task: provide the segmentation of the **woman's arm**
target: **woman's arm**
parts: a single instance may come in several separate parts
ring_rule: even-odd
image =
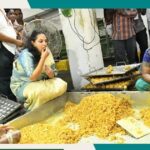
[[[150,82],[150,66],[142,65],[142,76],[145,81]]]
[[[150,74],[142,74],[142,76],[145,81],[150,83]]]
[[[37,80],[40,75],[41,75],[44,64],[46,58],[49,54],[48,50],[46,50],[44,51],[43,49],[40,60],[38,64],[30,77],[30,80],[33,81]]]
[[[56,67],[55,66],[55,62],[52,54],[49,48],[47,48],[49,52],[49,56],[47,58],[49,59],[46,60],[44,68],[45,70],[46,75],[50,78],[54,78],[58,73]]]
[[[54,77],[54,73],[52,69],[46,65],[45,66],[45,71],[46,75],[50,78],[53,78]]]

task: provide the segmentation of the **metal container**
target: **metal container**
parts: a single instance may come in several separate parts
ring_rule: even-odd
[[[14,126],[14,127],[19,129],[28,125],[30,125],[44,120],[55,114],[57,112],[64,107],[66,102],[70,100],[71,101],[75,103],[79,103],[82,98],[88,95],[99,93],[103,93],[101,92],[68,92],[62,96],[52,101],[50,101],[44,104],[38,108],[32,111],[27,113],[22,116],[15,119],[10,122],[8,122],[8,125]],[[128,91],[120,92],[116,91],[118,92],[108,92],[115,95],[118,94],[125,94],[129,95],[134,102],[133,104],[133,108],[135,109],[139,109],[147,107],[150,107],[150,92]],[[122,137],[125,139],[125,143],[150,143],[150,135],[145,136],[139,139],[136,139],[128,135],[126,135]],[[92,143],[112,143],[112,142],[105,140],[101,139],[100,139],[93,140]],[[85,142],[84,140],[83,142]]]
[[[124,75],[129,73],[135,70],[140,67],[140,64],[133,64],[129,65],[126,65],[130,67],[130,68],[131,69],[127,70],[124,69],[125,65],[117,66],[113,66],[112,65],[113,69],[111,73],[107,73],[107,67],[102,68],[98,70],[93,71],[83,75],[82,76],[86,78],[89,77],[96,77],[107,76],[120,75]]]
[[[121,81],[126,81],[131,79],[135,80],[133,79],[141,75],[141,73],[138,74],[134,75],[123,76],[115,77],[117,76],[112,76],[112,79],[108,80],[95,83],[91,81],[93,79],[91,78],[86,79],[88,80],[94,85],[101,85],[106,84],[113,83]],[[113,78],[114,77],[116,78]]]

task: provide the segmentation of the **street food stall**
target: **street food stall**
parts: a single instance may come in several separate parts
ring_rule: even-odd
[[[84,143],[135,143],[142,144],[140,143],[150,144],[150,92],[128,91],[126,90],[131,90],[134,86],[135,81],[141,76],[139,70],[140,64],[136,64],[116,66],[112,66],[104,67],[104,65],[100,41],[103,41],[99,37],[97,25],[94,23],[96,20],[94,11],[89,9],[84,9],[82,10],[72,10],[72,16],[78,15],[75,18],[77,23],[75,27],[74,19],[69,20],[70,26],[68,26],[68,17],[62,15],[60,16],[64,37],[65,35],[66,48],[68,52],[68,59],[56,62],[56,66],[59,71],[66,71],[70,69],[75,90],[82,88],[81,92],[68,92],[61,96],[45,103],[41,105],[37,108],[18,117],[10,121],[6,120],[1,120],[8,122],[3,126],[2,124],[1,130],[4,126],[5,130],[0,135],[0,143],[38,144],[61,144]],[[39,19],[26,24],[25,29],[29,35],[35,27],[38,28],[44,28],[47,34],[46,34],[49,40],[48,45],[56,59],[59,56],[62,44],[60,34],[53,24],[46,20],[39,20]],[[7,116],[1,115],[1,119],[8,117],[16,111],[20,113],[21,104],[18,105],[12,102],[12,103],[3,108],[4,111],[10,108]],[[73,27],[82,33],[82,36],[77,36],[72,28]],[[129,124],[122,124],[122,119],[129,121],[131,126],[134,128],[130,128]],[[84,78],[88,80],[90,83],[82,87],[84,83]],[[94,36],[90,36],[92,32]],[[82,24],[80,20],[82,17]]]

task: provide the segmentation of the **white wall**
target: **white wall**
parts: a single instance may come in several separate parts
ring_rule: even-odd
[[[70,69],[74,87],[77,91],[78,90],[86,84],[87,84],[87,82],[81,75],[91,72],[91,71],[99,69],[104,66],[99,36],[98,34],[98,30],[96,22],[95,12],[91,10],[90,9],[90,14],[88,9],[74,9],[72,12],[72,17],[65,17],[61,14],[61,19],[62,27],[65,38],[66,47],[69,60]],[[83,43],[83,39],[81,38],[84,38],[85,43]],[[85,50],[86,47],[86,49],[91,48],[90,50]],[[94,27],[92,25],[93,23]],[[91,44],[86,44],[89,43]]]

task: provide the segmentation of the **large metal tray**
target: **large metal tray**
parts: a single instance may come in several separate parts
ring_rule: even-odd
[[[122,75],[127,74],[136,69],[141,66],[139,65],[141,64],[130,64],[132,65],[127,65],[125,66],[130,66],[130,68],[131,69],[127,70],[124,69],[125,65],[117,66],[113,66],[113,71],[111,73],[107,73],[106,71],[107,67],[105,67],[101,69],[94,71],[88,73],[81,76],[86,78],[89,77],[94,77],[107,76],[118,75]]]
[[[44,120],[55,114],[56,114],[56,112],[64,107],[66,102],[70,100],[71,101],[75,103],[79,103],[82,98],[88,95],[98,93],[102,93],[100,92],[69,92],[67,93],[61,97],[58,98],[52,101],[50,101],[36,109],[31,112],[29,112],[20,117],[17,118],[7,123],[10,125],[15,127],[19,129],[28,125],[30,125]],[[146,92],[130,91],[118,92],[118,91],[116,92],[108,92],[115,95],[118,94],[125,94],[129,95],[134,102],[133,104],[133,108],[138,109],[144,108],[146,107],[150,107],[150,92]],[[150,145],[150,135],[147,135],[139,139],[136,139],[128,135],[122,137],[126,138],[125,139],[125,143],[149,143]],[[91,143],[111,143],[111,142],[106,140],[100,139],[96,140],[98,141],[91,141]],[[81,143],[85,142],[86,141],[81,141]],[[91,139],[87,140],[90,141],[90,140]]]
[[[82,90],[91,91],[122,91],[131,90],[129,89],[133,88],[133,86],[135,82],[135,80],[131,79],[127,79],[125,80],[124,80],[116,82],[109,82],[105,84],[102,84],[94,85],[90,83],[86,85],[83,87],[82,86]],[[112,88],[113,84],[118,84],[122,82],[127,82],[125,81],[130,82],[128,84],[123,87],[119,87],[119,85],[117,85],[113,87]]]
[[[124,81],[132,79],[134,80],[136,78],[142,74],[140,73],[138,74],[133,75],[129,75],[121,76],[120,78],[120,76],[112,78],[112,79],[105,81],[97,82],[95,83],[91,81],[93,80],[91,80],[93,77],[88,78],[89,81],[94,85],[101,85],[106,84],[113,83],[121,81]]]

